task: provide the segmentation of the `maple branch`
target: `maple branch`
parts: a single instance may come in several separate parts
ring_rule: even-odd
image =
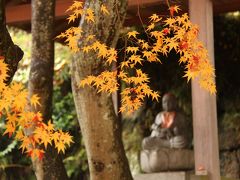
[[[0,56],[4,56],[5,58],[5,62],[8,66],[8,76],[6,80],[6,82],[8,85],[11,81],[17,69],[18,64],[19,62],[22,58],[24,53],[23,52],[18,46],[14,44],[8,31],[6,27],[5,8],[5,0],[0,0]]]
[[[137,14],[141,23],[142,27],[143,25],[144,30],[145,30],[143,21],[141,17],[140,11],[139,0],[137,0],[138,2],[137,10]]]
[[[146,33],[148,40],[149,42],[149,38],[148,33],[147,33],[145,28],[144,25],[140,12],[139,0],[137,0],[138,2],[137,14],[139,18],[140,21],[145,33]]]
[[[170,5],[169,0],[166,0],[166,3],[169,8],[170,8]]]
[[[127,60],[126,59],[127,53],[125,49],[126,49],[127,45],[127,38],[125,37],[124,51],[124,54],[123,61]]]

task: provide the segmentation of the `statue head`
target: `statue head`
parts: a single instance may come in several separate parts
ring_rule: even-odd
[[[162,106],[164,111],[175,111],[177,108],[177,101],[176,97],[172,94],[171,93],[167,93],[166,95],[165,93],[162,99]]]

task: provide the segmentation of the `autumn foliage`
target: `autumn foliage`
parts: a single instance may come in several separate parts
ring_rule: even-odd
[[[104,92],[111,93],[117,91],[120,86],[117,79],[119,79],[127,85],[127,87],[121,91],[122,100],[122,105],[120,111],[129,113],[138,109],[142,104],[145,96],[158,100],[159,96],[158,92],[153,91],[148,84],[150,80],[147,74],[142,71],[139,67],[143,65],[144,62],[157,63],[161,63],[160,55],[168,56],[169,53],[173,50],[180,55],[179,64],[185,64],[185,76],[189,82],[189,80],[197,78],[201,87],[207,90],[212,94],[216,93],[216,88],[214,80],[215,73],[213,68],[209,61],[208,53],[201,42],[197,38],[199,30],[197,26],[191,23],[187,14],[185,14],[178,16],[173,16],[180,10],[178,6],[172,6],[168,8],[170,12],[168,17],[161,17],[160,15],[154,14],[149,18],[149,23],[144,30],[148,40],[142,39],[139,37],[140,33],[136,31],[131,31],[126,34],[125,39],[130,46],[125,47],[125,55],[119,64],[120,64],[116,71],[105,71],[96,76],[90,75],[79,82],[79,89],[87,85],[97,88],[98,92]],[[121,52],[117,49],[108,47],[107,45],[100,41],[93,33],[85,38],[83,30],[79,27],[72,27],[61,34],[57,38],[65,38],[65,41],[74,53],[81,51],[84,53],[95,52],[97,57],[109,66],[118,61],[118,54]],[[83,10],[83,3],[75,0],[71,7],[66,11],[70,12],[68,19],[69,23],[73,22],[81,16],[83,16],[88,24],[94,26],[95,20],[95,12],[89,8]],[[108,8],[103,3],[100,9],[102,16],[109,14]],[[79,47],[77,42],[80,39],[85,42],[83,47]]]
[[[6,129],[4,134],[8,134],[9,137],[13,137],[21,142],[21,146],[22,152],[27,153],[29,157],[42,159],[44,155],[44,148],[47,148],[48,145],[53,145],[57,148],[58,152],[62,151],[64,153],[67,144],[68,146],[72,141],[72,137],[67,133],[65,133],[60,130],[55,130],[53,125],[49,119],[47,124],[44,123],[40,112],[33,112],[29,110],[31,106],[35,107],[40,105],[39,98],[36,94],[29,98],[28,92],[21,83],[14,82],[10,85],[7,86],[5,83],[7,76],[8,68],[4,61],[4,57],[0,57],[0,114],[1,118],[6,119]]]
[[[125,57],[118,63],[119,65],[115,71],[104,71],[98,75],[90,75],[78,83],[79,89],[86,85],[96,87],[98,92],[103,92],[112,93],[120,89],[119,80],[126,84],[126,88],[121,90],[122,104],[120,111],[129,113],[138,109],[142,104],[146,96],[158,101],[159,96],[158,92],[153,91],[149,85],[150,80],[147,74],[140,69],[144,62],[157,63],[161,63],[160,55],[167,56],[173,50],[180,55],[179,64],[185,64],[185,76],[187,81],[197,78],[201,87],[207,90],[212,94],[216,93],[216,87],[214,81],[215,72],[212,66],[209,62],[208,52],[197,38],[199,30],[197,26],[191,23],[187,14],[183,14],[179,16],[174,15],[180,10],[178,6],[169,7],[169,16],[164,18],[159,15],[155,14],[149,17],[149,24],[144,29],[147,40],[139,38],[140,33],[136,31],[130,31],[124,37],[128,45],[125,49]],[[50,120],[46,123],[44,123],[40,112],[33,112],[29,110],[31,106],[35,107],[40,105],[38,96],[36,95],[29,97],[28,93],[22,84],[15,82],[7,86],[5,83],[7,76],[8,67],[4,62],[4,57],[0,57],[0,116],[6,120],[6,129],[4,134],[8,134],[9,137],[13,137],[21,142],[20,148],[31,157],[41,159],[44,154],[44,149],[49,145],[53,145],[57,148],[58,152],[65,151],[66,145],[70,145],[72,138],[68,133],[65,133],[60,130],[55,130],[53,125]],[[84,53],[93,53],[108,66],[120,60],[118,58],[120,51],[117,49],[109,47],[98,39],[94,34],[84,37],[84,31],[79,27],[72,27],[63,32],[56,38],[64,38],[67,44],[74,53],[81,51]],[[84,19],[88,24],[93,26],[95,22],[95,12],[89,8],[83,9],[83,3],[79,1],[74,1],[67,11],[70,13],[68,20],[69,24],[84,15]],[[109,15],[108,7],[102,4],[100,8],[100,13],[104,16]],[[80,39],[86,43],[81,47],[76,43]]]

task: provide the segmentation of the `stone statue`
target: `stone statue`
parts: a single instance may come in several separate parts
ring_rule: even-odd
[[[151,128],[152,131],[150,136],[144,139],[142,143],[142,148],[147,150],[156,149],[161,148],[159,147],[174,148],[185,148],[190,144],[187,139],[188,135],[185,133],[189,132],[187,130],[187,125],[186,120],[182,113],[178,112],[177,109],[177,101],[174,95],[169,93],[163,96],[162,103],[163,111],[157,114],[155,121],[152,125]]]
[[[169,93],[164,95],[162,99],[162,103],[163,111],[157,114],[154,122],[151,127],[151,135],[143,139],[142,145],[142,149],[140,159],[141,167],[144,172],[154,172],[174,170],[188,170],[194,168],[194,156],[192,150],[187,149],[191,143],[189,139],[189,128],[186,119],[182,113],[178,111],[178,107],[176,97],[172,94]]]

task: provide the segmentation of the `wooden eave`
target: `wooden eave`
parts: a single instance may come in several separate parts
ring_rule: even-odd
[[[163,14],[167,12],[167,6],[165,0],[128,0],[128,11],[125,24],[127,26],[137,25],[142,24],[140,20],[139,15],[144,23],[148,21],[149,16],[154,13]],[[30,31],[31,27],[31,0],[8,0],[6,4],[6,21],[8,25],[17,27],[25,30]],[[72,4],[73,0],[56,0],[56,6],[55,11],[56,17],[55,28],[56,34],[66,29],[67,25],[65,20],[67,16],[66,9]],[[214,13],[216,14],[223,13],[240,10],[240,0],[213,0],[214,8]],[[170,3],[174,3],[179,4],[183,10],[182,12],[188,12],[188,4],[187,0],[170,0]]]

